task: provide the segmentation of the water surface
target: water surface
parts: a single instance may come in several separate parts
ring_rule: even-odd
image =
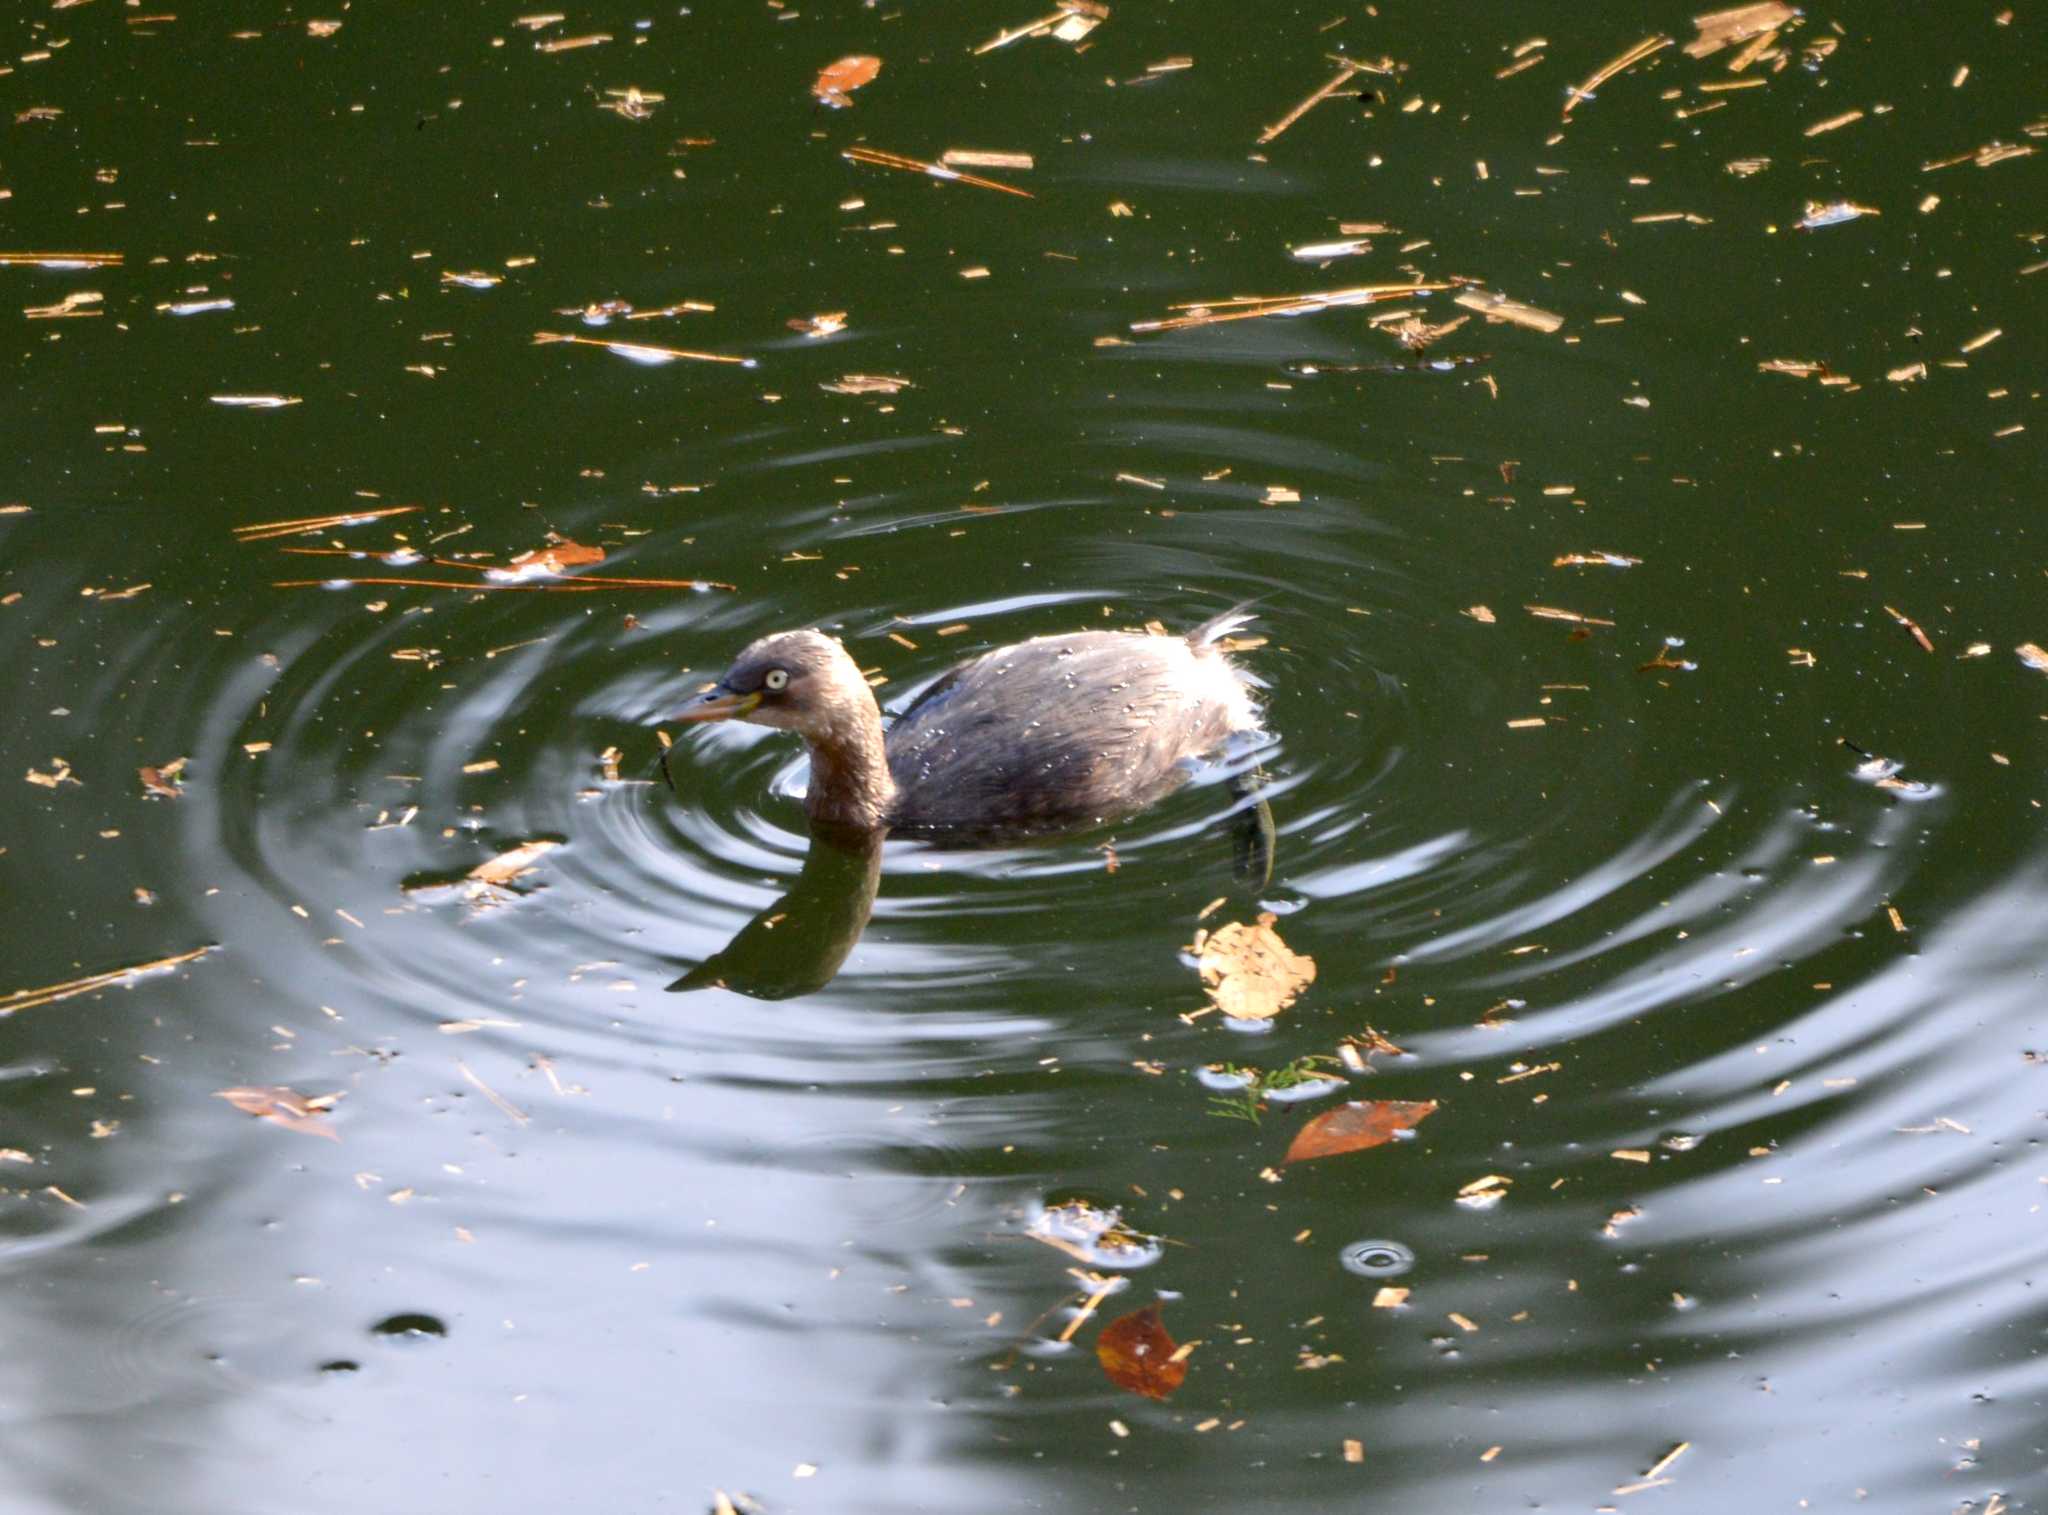
[[[105,267],[0,267],[18,317],[0,562],[12,708],[0,856],[9,923],[0,995],[212,946],[177,969],[15,1012],[3,1026],[0,1483],[9,1510],[529,1510],[592,1507],[830,1511],[1340,1507],[2040,1509],[2045,1491],[2042,1277],[2046,677],[2014,650],[2048,642],[2038,491],[2043,249],[2037,23],[1990,8],[1929,21],[1811,11],[1744,70],[1665,46],[1571,107],[1565,91],[1649,36],[1694,37],[1686,11],[1549,5],[1469,14],[1203,4],[1117,8],[1089,38],[972,49],[1031,15],[981,7],[601,7],[545,24],[476,6],[156,15],[101,4],[16,17],[0,170],[6,251],[118,253]],[[1073,626],[1186,625],[1256,601],[1279,863],[1257,898],[1233,884],[1222,785],[1197,785],[1109,835],[986,854],[886,848],[871,921],[829,984],[791,998],[664,991],[790,889],[805,858],[800,755],[771,732],[694,731],[655,773],[660,723],[751,636],[798,623],[834,629],[896,705],[962,655]],[[1486,322],[1437,290],[1404,306],[1447,332],[1417,364],[1361,307],[1144,333],[1135,324],[1202,302],[1456,276],[1564,318],[1557,331]],[[1202,1018],[1192,933],[1262,913],[1319,972],[1263,1035]],[[1325,1057],[1370,1026],[1403,1049],[1329,1095],[1230,1120],[1201,1069]],[[1095,1361],[1098,1325],[1153,1301],[1192,1355],[1170,1401],[1120,1392]],[[1439,1101],[1412,1141],[1281,1168],[1293,1132],[1339,1098]],[[734,587],[439,589],[363,578],[472,580],[553,538],[605,548],[594,573]],[[1031,153],[1027,199],[845,160],[857,145],[934,161],[949,147]],[[237,1113],[216,1090],[272,1084],[339,1098],[311,1134]],[[807,93],[818,68],[854,52],[885,63],[843,112]],[[506,890],[468,889],[468,869],[529,841],[557,843]],[[1332,55],[1378,63],[1270,142],[1255,139],[1337,71]],[[647,364],[539,332],[752,359]],[[233,527],[404,507],[409,513],[239,541]],[[1073,1232],[1076,1203],[1120,1212],[1125,1244]],[[714,308],[594,325],[598,302]],[[149,797],[135,770],[182,758],[178,797]],[[1351,237],[1370,250],[1304,262],[1290,248]]]

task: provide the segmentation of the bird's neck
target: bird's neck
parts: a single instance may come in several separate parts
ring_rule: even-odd
[[[805,805],[813,823],[870,830],[883,826],[895,797],[895,787],[889,772],[880,712],[870,695],[807,742],[811,766]]]

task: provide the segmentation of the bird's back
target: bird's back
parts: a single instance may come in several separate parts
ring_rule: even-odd
[[[900,831],[1042,834],[1113,820],[1155,801],[1184,781],[1191,761],[1219,748],[1232,733],[1257,725],[1250,694],[1216,642],[1221,620],[1187,638],[1097,631],[1039,638],[972,658],[931,687],[899,717],[885,738],[889,769],[897,790],[891,823]]]

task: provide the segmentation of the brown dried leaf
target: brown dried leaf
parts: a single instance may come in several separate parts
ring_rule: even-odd
[[[835,108],[851,107],[850,93],[875,79],[882,69],[882,59],[871,55],[849,55],[839,59],[821,70],[812,86],[812,93],[822,104]]]
[[[563,576],[574,568],[604,562],[606,551],[600,546],[588,546],[564,539],[543,548],[527,551],[512,558],[504,570],[492,570],[491,577],[521,579]]]
[[[1110,1381],[1128,1392],[1163,1400],[1182,1384],[1186,1375],[1186,1360],[1162,1324],[1160,1304],[1155,1303],[1111,1322],[1097,1337],[1097,1357]]]
[[[1287,1164],[1376,1147],[1413,1128],[1439,1108],[1437,1101],[1353,1101],[1317,1116],[1297,1132],[1282,1162]]]
[[[488,884],[505,885],[529,872],[542,856],[560,844],[552,840],[532,840],[473,867],[466,877]]]
[[[1198,938],[1192,949],[1203,984],[1216,1009],[1235,1019],[1271,1019],[1292,1003],[1317,975],[1313,958],[1291,951],[1273,928],[1276,916],[1266,912],[1252,926],[1234,921]]]
[[[226,1100],[240,1110],[292,1130],[338,1142],[341,1136],[323,1119],[339,1095],[305,1096],[286,1086],[238,1086],[214,1092],[216,1096]]]
[[[138,769],[138,777],[148,796],[175,799],[181,797],[183,792],[181,774],[189,760],[186,756],[181,756],[159,767],[143,766]]]

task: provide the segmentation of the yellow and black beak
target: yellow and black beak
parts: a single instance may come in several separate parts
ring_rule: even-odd
[[[673,719],[685,723],[702,723],[744,718],[762,703],[763,694],[759,691],[741,694],[719,684],[711,688],[676,715]]]

